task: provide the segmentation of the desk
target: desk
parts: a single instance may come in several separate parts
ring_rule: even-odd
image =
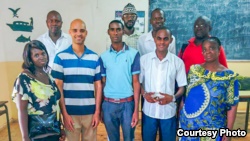
[[[238,100],[241,102],[247,102],[246,116],[245,121],[245,128],[244,128],[247,132],[248,126],[249,112],[249,108],[250,104],[249,106],[250,102],[250,91],[240,91],[239,94],[240,99]]]
[[[8,109],[6,105],[6,103],[9,101],[0,101],[0,109],[1,107],[5,107],[5,109],[4,110],[0,110],[0,116],[4,114],[6,114],[6,116],[8,131],[9,141],[11,141],[10,125],[9,120]]]

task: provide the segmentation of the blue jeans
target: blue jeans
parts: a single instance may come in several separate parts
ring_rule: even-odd
[[[163,141],[175,141],[176,139],[176,118],[175,116],[169,119],[160,119],[152,118],[148,116],[143,113],[143,141],[155,141],[156,139],[157,130],[159,129],[160,134],[160,140]]]
[[[115,103],[104,101],[102,104],[103,118],[104,122],[108,135],[110,141],[119,141],[120,139],[120,134],[119,130],[121,125],[124,141],[132,141],[134,137],[134,132],[135,128],[132,128],[131,125],[132,117],[134,110],[134,101],[127,102],[121,103]]]

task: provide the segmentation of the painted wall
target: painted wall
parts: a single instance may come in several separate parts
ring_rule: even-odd
[[[228,66],[229,68],[243,76],[247,76],[250,77],[250,72],[249,74],[250,67],[250,63],[249,61],[247,62],[228,62]],[[246,110],[246,106],[247,106],[246,102],[240,102],[238,106],[238,112],[245,112]]]
[[[16,42],[16,38],[22,34],[27,37],[31,36],[31,39],[36,39],[40,35],[47,31],[46,23],[45,22],[47,13],[51,10],[56,10],[61,13],[63,20],[63,25],[62,29],[64,32],[68,32],[70,22],[76,18],[80,18],[84,20],[87,25],[88,35],[86,41],[86,45],[93,50],[99,54],[105,50],[105,46],[107,34],[107,28],[110,21],[114,19],[115,14],[114,13],[115,10],[122,10],[125,5],[129,2],[133,3],[136,6],[137,10],[145,11],[146,16],[145,22],[148,26],[148,0],[126,0],[122,1],[114,0],[73,0],[69,1],[65,0],[45,0],[41,1],[27,0],[10,0],[6,1],[2,1],[0,7],[1,11],[0,30],[0,96],[0,100],[5,100],[9,101],[8,105],[11,119],[17,119],[17,113],[15,105],[11,99],[11,94],[13,87],[13,83],[18,74],[21,72],[22,57],[22,53],[25,43]],[[34,28],[32,33],[29,32],[13,31],[5,24],[7,23],[11,23],[16,20],[29,22],[29,17],[33,17],[34,23]],[[249,70],[250,68],[250,62],[229,62],[229,68],[245,76],[250,76]],[[7,8],[11,8],[15,9],[20,7],[21,8],[18,12],[19,18],[13,18],[12,12]],[[0,128],[6,123],[5,116],[0,116]],[[245,105],[242,106],[243,110]],[[147,28],[145,28],[145,29],[147,33]]]
[[[0,7],[1,11],[0,30],[0,96],[0,100],[5,100],[9,101],[8,106],[11,119],[17,119],[17,112],[15,104],[11,101],[11,94],[13,87],[14,80],[21,71],[22,58],[22,54],[25,43],[16,42],[17,37],[21,35],[27,37],[31,36],[31,40],[36,38],[47,31],[46,20],[47,13],[52,10],[56,10],[61,14],[63,22],[62,30],[67,33],[69,28],[70,23],[73,19],[80,18],[85,21],[87,26],[88,34],[86,41],[86,45],[91,49],[99,54],[105,51],[106,45],[106,41],[108,25],[109,22],[114,19],[116,10],[122,10],[124,6],[128,3],[133,3],[138,11],[145,11],[146,16],[144,17],[148,17],[148,0],[125,0],[121,1],[113,0],[69,0],[71,1],[63,0],[45,0],[41,1],[27,0],[10,0],[6,1],[2,1]],[[30,17],[33,17],[33,24],[34,28],[32,32],[12,31],[11,28],[6,25],[6,23],[11,23],[14,21],[21,21],[30,22]],[[21,8],[17,13],[19,18],[13,17],[13,13],[7,8],[12,8],[14,9]],[[0,130],[6,122],[5,116],[0,116]],[[145,18],[146,26],[149,19]]]
[[[74,19],[79,18],[83,19],[86,23],[88,34],[86,41],[86,45],[88,46],[96,52],[100,54],[105,50],[105,37],[107,34],[108,23],[113,20],[115,15],[114,10],[122,10],[125,5],[129,2],[133,3],[136,6],[137,10],[144,10],[147,14],[148,4],[148,0],[135,0],[137,1],[129,0],[122,1],[112,0],[73,0],[69,1],[65,0],[52,0],[54,1],[46,0],[41,1],[27,0],[9,0],[7,1],[3,1],[0,6],[1,10],[1,15],[3,15],[5,20],[0,20],[1,30],[2,38],[0,39],[2,46],[9,46],[4,48],[6,53],[11,53],[14,55],[7,55],[3,58],[1,56],[0,61],[18,61],[22,60],[21,55],[22,50],[25,44],[16,42],[16,38],[20,36],[21,34],[26,37],[31,36],[31,39],[36,39],[40,35],[47,31],[46,20],[47,13],[52,10],[57,10],[61,14],[63,22],[62,29],[64,32],[68,33],[70,22]],[[12,31],[5,23],[11,23],[14,21],[21,21],[30,22],[30,17],[33,17],[34,28],[32,32]],[[13,18],[13,13],[7,8],[21,8],[18,12],[19,18]],[[148,20],[146,18],[146,25]],[[63,2],[63,4],[59,4]]]

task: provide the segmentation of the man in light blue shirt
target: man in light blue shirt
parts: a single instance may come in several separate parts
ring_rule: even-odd
[[[109,49],[101,55],[101,70],[102,80],[104,88],[104,101],[102,105],[103,119],[110,141],[116,141],[120,140],[120,134],[119,130],[121,125],[123,133],[124,141],[132,141],[134,137],[134,130],[136,125],[138,121],[138,109],[140,85],[139,81],[140,65],[140,58],[139,54],[137,50],[128,46],[122,41],[122,37],[124,33],[124,27],[122,23],[118,20],[114,20],[110,22],[108,32],[112,43]]]

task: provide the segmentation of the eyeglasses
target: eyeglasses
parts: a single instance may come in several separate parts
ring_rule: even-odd
[[[204,24],[197,24],[193,27],[196,28],[205,28],[207,26]]]
[[[129,18],[134,19],[136,19],[137,15],[135,14],[124,14],[124,18],[129,19]]]

